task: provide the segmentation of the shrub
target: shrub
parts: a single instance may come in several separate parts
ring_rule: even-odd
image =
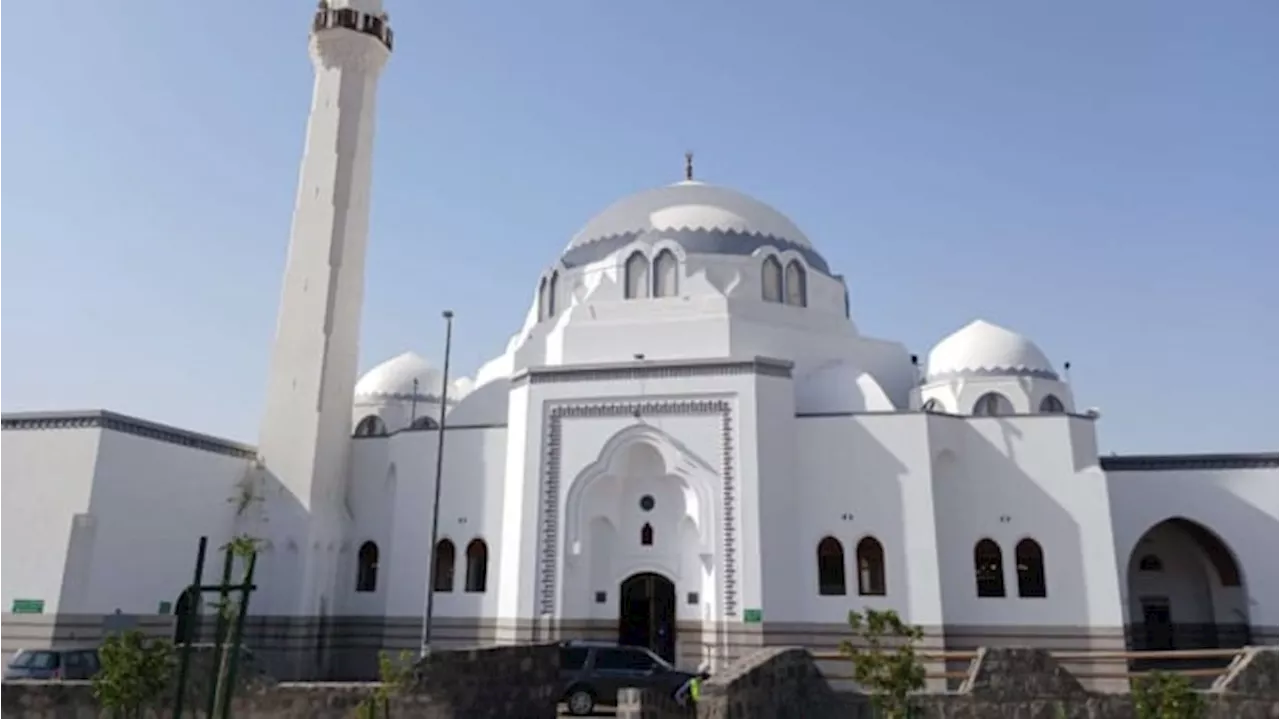
[[[169,688],[174,664],[173,646],[168,642],[158,639],[149,639],[137,630],[109,636],[100,649],[100,671],[92,678],[93,692],[101,707],[115,718],[141,717],[145,708],[160,700]]]
[[[1203,698],[1193,687],[1189,678],[1181,675],[1167,672],[1155,671],[1134,681],[1133,696],[1135,712],[1138,719],[1198,719],[1204,715],[1205,708]]]
[[[414,662],[412,654],[403,650],[394,661],[387,652],[383,651],[379,653],[379,668],[380,682],[371,694],[356,707],[355,714],[356,719],[376,719],[380,716],[390,717],[389,705],[391,697],[407,690],[412,685]]]
[[[849,624],[864,646],[860,648],[847,641],[841,642],[841,653],[851,658],[854,666],[854,679],[861,686],[870,692],[874,706],[885,719],[905,719],[910,716],[912,693],[924,688],[925,672],[916,654],[915,646],[922,638],[922,629],[905,623],[893,610],[880,611],[867,609],[865,614],[851,611],[848,617]]]

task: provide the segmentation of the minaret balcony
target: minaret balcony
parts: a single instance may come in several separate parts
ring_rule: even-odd
[[[330,8],[323,2],[313,17],[312,32],[317,33],[339,28],[347,29],[368,35],[378,40],[390,51],[393,46],[393,33],[386,14],[376,15],[349,8],[337,9]]]

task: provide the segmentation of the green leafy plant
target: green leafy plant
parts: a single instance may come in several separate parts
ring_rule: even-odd
[[[240,641],[237,618],[241,611],[241,601],[237,601],[229,595],[209,604],[220,617],[223,624],[226,628],[226,650],[221,653],[219,663],[216,669],[214,707],[221,711],[231,700],[236,688],[230,685],[230,671],[232,655],[239,651]],[[241,568],[240,585],[248,582],[248,562],[263,547],[263,540],[243,532],[229,540],[222,548],[240,561]]]
[[[385,651],[379,652],[378,658],[380,682],[369,696],[357,705],[355,712],[355,719],[376,719],[380,716],[390,717],[390,699],[394,696],[405,692],[412,686],[414,673],[414,657],[408,650],[401,652],[395,660]]]
[[[109,715],[121,719],[143,716],[144,710],[158,701],[167,693],[174,666],[174,652],[171,643],[160,639],[150,639],[141,632],[135,630],[107,637],[100,649],[100,670],[92,679],[93,693],[101,708],[107,710]]]
[[[1133,687],[1133,699],[1136,716],[1140,719],[1198,719],[1205,715],[1205,706],[1203,698],[1194,688],[1189,677],[1169,672],[1154,671],[1136,680]]]
[[[903,622],[895,611],[867,609],[864,613],[850,611],[847,621],[860,641],[858,646],[847,640],[841,643],[841,653],[851,658],[854,666],[854,679],[858,684],[871,692],[872,701],[881,716],[887,719],[905,719],[911,715],[911,694],[925,687],[925,671],[916,654],[916,646],[924,635],[920,628]]]

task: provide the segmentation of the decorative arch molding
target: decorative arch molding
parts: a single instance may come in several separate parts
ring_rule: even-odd
[[[1145,530],[1136,537],[1125,555],[1127,568],[1131,568],[1135,561],[1139,544],[1157,529],[1164,526],[1171,526],[1186,534],[1202,553],[1204,559],[1212,570],[1214,578],[1224,587],[1247,587],[1247,581],[1242,564],[1235,552],[1225,540],[1205,523],[1183,516],[1176,515],[1163,518],[1150,524]]]
[[[674,239],[664,237],[657,240],[650,245],[650,257],[655,258],[665,250],[670,250],[682,266],[687,261],[688,257],[687,252],[684,246]]]
[[[715,500],[715,486],[716,470],[695,455],[681,442],[666,432],[648,424],[635,424],[623,429],[607,440],[596,460],[582,471],[571,484],[565,500],[565,549],[569,556],[579,555],[589,521],[585,499],[590,496],[590,489],[602,479],[620,474],[625,468],[629,449],[639,444],[656,450],[664,465],[663,476],[674,476],[680,480],[687,507],[696,507],[695,521],[699,542],[699,552],[704,558],[714,554]]]
[[[725,617],[735,617],[738,611],[736,564],[737,531],[736,514],[737,493],[733,403],[727,399],[699,399],[692,400],[580,403],[552,405],[547,416],[540,498],[541,504],[537,555],[539,559],[538,608],[541,615],[555,615],[557,603],[557,574],[559,556],[561,456],[564,421],[572,419],[588,419],[644,416],[691,416],[708,415],[718,418],[722,445],[720,466],[714,470],[720,476],[719,512],[721,523],[720,564],[721,604]],[[613,438],[620,444],[628,438],[625,429]],[[608,457],[612,455],[607,444],[601,456]]]

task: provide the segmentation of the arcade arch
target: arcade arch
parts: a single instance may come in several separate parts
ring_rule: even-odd
[[[1250,639],[1247,595],[1240,566],[1233,552],[1218,535],[1203,525],[1187,518],[1173,517],[1153,525],[1137,541],[1128,558],[1126,575],[1128,611],[1134,649],[1164,649],[1231,648],[1244,646]]]

